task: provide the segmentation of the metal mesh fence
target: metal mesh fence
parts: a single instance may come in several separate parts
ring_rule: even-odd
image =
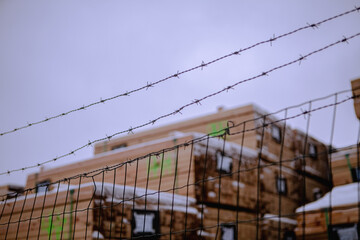
[[[221,118],[213,118],[209,127],[201,122],[185,131],[173,133],[167,137],[155,134],[149,139],[139,144],[123,143],[125,147],[95,155],[91,160],[44,171],[29,177],[26,191],[1,196],[0,209],[0,239],[358,239],[359,199],[359,153],[358,140],[351,146],[335,149],[332,145],[336,128],[335,122],[338,108],[358,96],[347,96],[348,90],[276,112],[277,117],[273,114],[268,114],[255,107],[242,108],[238,113],[223,114]],[[322,111],[330,111],[333,118],[323,120],[329,124],[330,144],[326,145],[311,136],[310,131],[313,115]],[[303,131],[291,129],[287,122],[303,117],[306,123]],[[205,125],[211,131],[208,135],[199,134]],[[295,112],[300,108],[305,108],[300,112]]]

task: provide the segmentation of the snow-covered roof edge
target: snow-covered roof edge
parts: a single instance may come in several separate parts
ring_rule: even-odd
[[[315,201],[300,207],[296,209],[296,213],[312,211],[330,208],[330,194],[331,196],[331,207],[336,207],[347,206],[351,207],[352,206],[356,206],[359,202],[358,195],[358,191],[360,191],[360,183],[355,182],[357,183],[353,183],[345,185],[334,187],[331,192],[326,193],[323,197]]]
[[[216,137],[209,137],[209,143],[208,141],[209,147],[210,147],[218,149],[223,149],[221,148],[225,147],[224,151],[229,153],[233,152],[240,153],[240,152],[242,148],[242,152],[243,156],[251,158],[251,157],[255,157],[259,156],[257,151],[244,146],[239,145],[239,144],[227,141],[226,142],[224,147],[224,140],[220,138]],[[189,136],[193,136],[194,139],[197,139],[203,137],[204,140],[201,141],[194,144],[206,145],[208,140],[207,139],[206,134],[199,133],[195,132],[184,133],[180,132],[174,132],[171,134],[175,134],[175,136],[181,137]]]
[[[94,187],[96,196],[101,196],[101,192],[104,198],[111,198],[123,200],[123,198],[127,200],[135,198],[135,199],[141,199],[145,200],[145,195],[148,203],[158,204],[158,198],[160,195],[160,205],[171,205],[174,198],[174,206],[181,206],[192,205],[196,203],[195,199],[191,197],[182,196],[182,195],[163,192],[158,193],[157,191],[149,189],[148,188],[147,192],[145,188],[136,187],[136,189],[132,186],[127,186],[116,184],[103,182],[90,182],[79,185],[71,185],[63,184],[59,186],[60,187],[47,192],[47,195],[58,192],[63,192],[68,190],[72,190],[81,189],[87,187]],[[42,196],[46,193],[39,193],[37,194],[28,194],[27,196],[21,196],[16,199],[7,199],[6,203],[10,203],[15,201],[20,201],[25,199],[30,199],[35,197],[35,195],[38,197]],[[5,201],[2,204],[0,201],[0,205],[5,203]],[[135,189],[135,195],[133,194]]]
[[[279,217],[278,215],[270,214],[265,214],[264,217],[263,217],[265,221],[274,221],[278,222],[279,221],[290,224],[295,225],[297,225],[297,221],[296,220],[284,217]]]

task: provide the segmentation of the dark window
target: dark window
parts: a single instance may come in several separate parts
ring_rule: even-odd
[[[8,199],[11,198],[18,196],[23,194],[24,188],[22,187],[17,186],[13,185],[8,185],[7,197]]]
[[[310,142],[308,146],[309,150],[309,156],[314,159],[317,159],[317,149],[316,145],[315,145],[311,143]]]
[[[348,239],[353,239],[351,240],[359,239],[359,228],[358,224],[354,223],[352,224],[345,224],[329,226],[330,234],[331,232],[331,239],[337,240]]]
[[[283,240],[296,240],[296,235],[294,231],[286,231],[284,235],[284,236]]]
[[[274,140],[278,143],[281,143],[282,139],[282,136],[280,127],[279,127],[276,125],[272,125],[271,128],[271,135]]]
[[[322,191],[320,190],[322,189],[316,188],[313,189],[313,194],[314,200],[316,200],[320,199],[323,195]]]
[[[353,182],[357,182],[360,181],[360,167],[356,168],[351,168],[351,173]]]
[[[286,195],[287,193],[287,185],[286,178],[281,177],[277,177],[276,182],[276,187],[278,194]]]
[[[113,150],[127,147],[127,145],[125,142],[124,144],[116,145],[111,148],[111,150]]]
[[[39,193],[45,192],[47,191],[50,184],[50,180],[46,180],[41,182],[36,184],[36,192]]]
[[[11,191],[16,192],[20,192],[24,191],[24,188],[19,186],[9,185],[8,190]]]
[[[221,240],[233,240],[237,239],[237,235],[236,226],[235,224],[222,224],[221,227]]]
[[[219,151],[216,154],[217,170],[222,173],[231,173],[232,171],[232,158],[224,155]]]
[[[145,237],[146,235],[146,239],[158,239],[157,233],[158,235],[160,232],[159,217],[159,213],[158,211],[142,210],[133,210],[132,213],[132,237]]]

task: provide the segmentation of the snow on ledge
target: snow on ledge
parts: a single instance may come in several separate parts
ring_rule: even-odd
[[[279,217],[278,215],[270,214],[265,214],[263,218],[264,218],[264,221],[274,221],[278,222],[281,221],[281,222],[290,224],[295,225],[297,224],[297,221],[296,220],[284,217]]]
[[[310,203],[300,207],[296,209],[296,213],[311,211],[329,208],[330,202],[330,193],[331,193],[331,206],[334,207],[346,206],[357,205],[359,201],[358,196],[358,191],[360,188],[360,183],[352,183],[346,185],[334,187],[331,192],[326,193],[322,198],[321,198],[316,201]]]
[[[80,185],[80,189],[87,187],[94,187],[95,195],[104,197],[109,199],[130,201],[134,198],[141,200],[145,200],[145,194],[147,203],[152,204],[158,204],[158,199],[160,199],[160,205],[171,205],[174,200],[174,206],[183,207],[193,205],[197,202],[193,197],[187,197],[182,195],[169,193],[165,192],[160,192],[150,189],[146,190],[145,188],[136,187],[136,189],[132,186],[127,186],[116,184],[104,182],[88,182]],[[79,189],[79,185],[74,185],[60,184],[59,189],[55,188],[51,190],[46,193],[47,195],[51,194],[55,194],[57,192],[64,192]],[[30,199],[35,197],[35,196],[39,197],[45,195],[45,192],[41,193],[35,194],[29,194],[26,196],[21,196],[17,198],[7,199],[9,200],[0,203],[0,205],[4,203],[9,203],[26,199]]]

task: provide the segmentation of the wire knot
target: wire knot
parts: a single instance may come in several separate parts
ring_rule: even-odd
[[[181,114],[182,114],[181,111],[183,109],[179,108],[181,109],[176,110],[174,114],[180,113]]]
[[[315,24],[311,24],[307,23],[309,27],[310,27],[314,29],[318,29],[318,24],[313,23]]]
[[[203,60],[201,64],[200,67],[201,65],[201,70],[203,70],[203,68],[207,66],[207,65]]]
[[[342,40],[340,41],[345,42],[348,44],[348,43],[347,39],[348,40],[344,35]]]
[[[227,121],[227,128],[229,129],[234,127],[235,125],[236,124],[232,121]]]
[[[133,129],[130,125],[130,128],[128,130],[128,134],[134,134]]]
[[[228,91],[232,89],[232,90],[235,89],[231,86],[227,86],[229,87],[226,87],[226,91]]]
[[[272,38],[270,38],[269,43],[270,41],[270,46],[272,46],[272,42],[276,40],[277,38],[276,39],[275,35],[274,33]]]
[[[196,105],[201,105],[201,103],[199,99],[195,99],[194,101],[193,99],[193,103],[198,104]]]
[[[179,78],[179,71],[176,71],[178,72],[171,77],[174,77]]]
[[[147,82],[146,89],[147,90],[151,87],[153,87],[153,84],[150,82],[151,83]]]
[[[301,65],[301,61],[306,60],[306,58],[300,54],[300,56],[298,60],[299,61],[299,65]]]

